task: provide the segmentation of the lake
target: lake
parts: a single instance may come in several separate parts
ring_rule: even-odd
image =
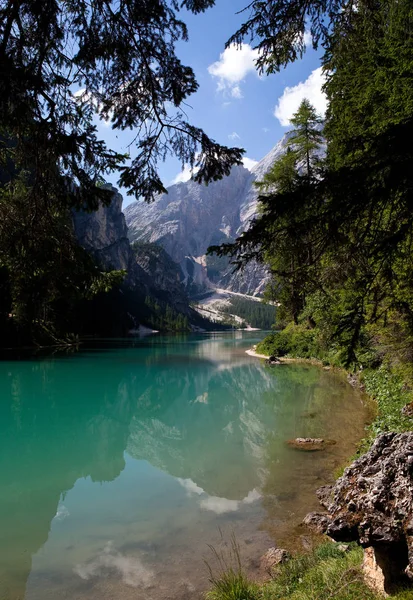
[[[81,351],[42,356],[26,356],[0,362],[0,600],[96,599],[179,600],[200,598],[208,585],[208,570],[204,561],[214,564],[210,545],[225,554],[232,535],[236,537],[245,567],[254,576],[261,555],[273,544],[292,549],[305,547],[311,540],[301,521],[308,511],[318,509],[315,488],[332,481],[332,471],[354,452],[369,416],[360,394],[351,387],[342,375],[305,364],[270,366],[244,352],[264,336],[260,331],[200,335],[154,336],[145,339],[103,341]],[[286,446],[285,441],[300,436],[333,438],[337,443],[320,452],[304,453]]]

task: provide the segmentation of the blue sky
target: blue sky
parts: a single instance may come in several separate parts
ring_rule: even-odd
[[[202,127],[208,135],[222,144],[243,147],[246,151],[246,166],[251,166],[254,160],[260,160],[278,141],[288,129],[288,118],[295,111],[302,97],[308,97],[321,114],[325,108],[325,99],[320,90],[322,79],[320,67],[320,54],[308,46],[304,58],[274,75],[259,77],[254,68],[256,53],[250,45],[246,44],[239,50],[232,48],[225,50],[225,42],[242,22],[246,20],[247,14],[235,14],[247,4],[246,0],[217,0],[217,6],[198,16],[183,12],[182,17],[189,27],[189,41],[178,43],[177,52],[183,63],[193,68],[200,86],[198,92],[189,98],[186,112],[192,124]],[[111,148],[125,153],[132,137],[130,132],[114,131],[106,124],[99,122],[99,132]],[[188,168],[182,175],[179,160],[170,158],[159,166],[160,175],[166,185],[189,177]],[[135,200],[122,191],[124,198],[124,206]],[[116,185],[117,177],[115,173],[107,179]]]

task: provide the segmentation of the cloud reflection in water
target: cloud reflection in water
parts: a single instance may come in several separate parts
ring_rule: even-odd
[[[243,505],[251,504],[261,498],[261,494],[255,488],[249,492],[247,496],[241,500],[232,500],[220,497],[210,496],[200,487],[196,483],[190,479],[177,478],[178,483],[186,490],[188,496],[203,496],[200,500],[200,509],[211,511],[217,514],[222,514],[237,511]]]
[[[151,586],[154,578],[154,574],[151,570],[144,566],[142,562],[135,557],[129,557],[122,554],[113,548],[113,543],[108,541],[102,553],[90,562],[83,564],[79,564],[74,567],[74,572],[84,580],[89,580],[90,578],[102,576],[109,570],[116,571],[120,576],[123,582],[127,585],[134,587],[142,587],[147,588]]]

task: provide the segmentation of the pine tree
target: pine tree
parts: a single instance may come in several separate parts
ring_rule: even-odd
[[[321,128],[322,120],[307,98],[302,101],[297,111],[291,119],[291,123],[294,127],[289,137],[290,142],[294,148],[298,162],[304,161],[304,172],[309,181],[314,176],[315,166],[318,160],[318,151],[322,145],[323,139]]]
[[[292,150],[292,146],[288,146],[286,151],[272,166],[270,170],[266,173],[261,181],[255,182],[255,185],[260,192],[266,193],[272,191],[285,192],[289,192],[293,191],[297,182],[297,178],[298,174],[297,167],[299,156],[296,150]]]

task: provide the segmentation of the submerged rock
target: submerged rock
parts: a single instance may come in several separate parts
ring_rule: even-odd
[[[286,442],[288,446],[298,450],[307,451],[311,452],[324,450],[328,446],[337,443],[333,440],[325,440],[321,438],[303,438],[299,437]]]
[[[308,411],[304,411],[300,416],[300,418],[305,419],[312,419],[316,417],[318,413],[316,412]]]
[[[310,525],[316,526],[335,540],[342,542],[357,541],[365,548],[364,567],[367,582],[375,589],[385,593],[391,592],[394,586],[407,581],[413,582],[413,431],[399,434],[389,432],[378,437],[370,450],[351,465],[337,481],[329,493],[325,487],[319,495],[328,513],[310,513],[306,519]]]

